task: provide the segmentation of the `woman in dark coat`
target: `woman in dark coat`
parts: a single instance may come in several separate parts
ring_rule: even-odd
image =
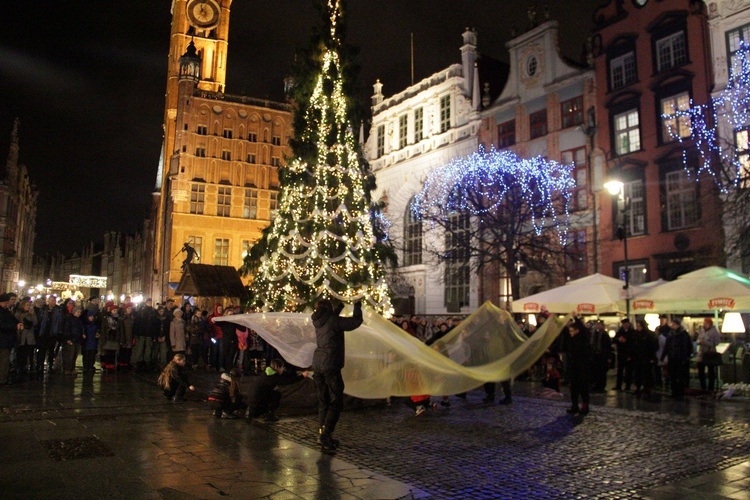
[[[567,346],[568,362],[568,371],[570,383],[571,401],[571,406],[566,413],[585,415],[589,413],[589,382],[591,351],[590,332],[574,312],[573,320],[567,327],[567,331],[563,331],[565,345]],[[579,409],[579,397],[582,403]]]

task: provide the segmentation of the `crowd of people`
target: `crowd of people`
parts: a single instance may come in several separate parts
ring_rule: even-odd
[[[101,371],[131,370],[142,372],[161,372],[177,354],[184,356],[186,370],[209,370],[225,372],[235,369],[242,373],[258,373],[263,371],[270,360],[278,356],[275,350],[254,332],[234,323],[212,321],[216,317],[239,313],[239,309],[216,304],[211,312],[194,307],[187,301],[178,309],[172,299],[154,306],[150,298],[137,305],[128,297],[118,306],[112,300],[100,305],[100,297],[94,296],[80,305],[71,299],[60,300],[54,296],[34,300],[11,293],[0,294],[0,384],[9,384],[49,374],[61,374],[72,378],[77,376],[76,362],[81,355],[83,373],[93,373],[98,359]]]

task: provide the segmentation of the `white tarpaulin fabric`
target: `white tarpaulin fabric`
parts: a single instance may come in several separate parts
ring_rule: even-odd
[[[438,396],[461,393],[475,388],[484,383],[511,379],[527,370],[545,351],[559,334],[565,323],[563,319],[549,318],[530,339],[524,335],[509,313],[487,302],[447,335],[431,346],[427,346],[382,316],[369,309],[363,309],[364,322],[358,329],[345,333],[346,351],[346,365],[342,373],[348,395],[368,399],[427,394]],[[302,368],[310,366],[316,345],[315,332],[309,313],[256,313],[216,318],[216,321],[228,321],[243,325],[253,330],[276,349],[287,362]]]
[[[554,313],[565,314],[575,311],[581,314],[595,314],[624,312],[626,308],[624,281],[597,273],[586,277],[571,281],[562,286],[535,294],[518,300],[513,300],[512,308],[515,313],[537,313],[545,310]],[[631,286],[630,291],[631,295],[640,291],[639,287]]]
[[[724,268],[717,266],[711,266],[702,269],[681,275],[675,280],[654,287],[637,295],[631,303],[633,311],[640,314],[651,313],[659,313],[712,312],[720,310],[741,311],[750,311],[750,280]]]

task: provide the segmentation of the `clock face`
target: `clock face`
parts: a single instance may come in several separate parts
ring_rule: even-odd
[[[220,12],[219,7],[216,3],[211,0],[190,0],[187,5],[187,15],[190,22],[193,26],[204,29],[210,28],[218,24],[219,16]]]

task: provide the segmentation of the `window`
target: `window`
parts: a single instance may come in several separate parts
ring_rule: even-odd
[[[226,266],[229,262],[229,239],[215,239],[214,264],[217,265],[222,265]]]
[[[470,236],[470,217],[465,214],[452,214],[449,221],[446,234],[445,271],[445,279],[444,302],[448,312],[459,312],[461,308],[469,305],[469,292],[470,278],[468,242],[466,241]]]
[[[539,137],[545,136],[547,133],[547,111],[548,110],[545,109],[529,114],[530,132],[530,138],[533,139]]]
[[[244,206],[243,217],[249,219],[257,219],[258,195],[258,191],[254,189],[245,189],[245,199]]]
[[[417,108],[414,112],[414,143],[418,143],[423,139],[424,135],[423,131],[424,129],[424,108]]]
[[[200,184],[193,184],[191,188],[190,214],[203,214],[204,208],[205,190],[205,186]]]
[[[205,125],[198,125],[197,128],[197,134],[202,135],[207,135],[207,126]]]
[[[257,133],[255,132],[249,132],[248,135],[248,141],[253,142],[257,142]]]
[[[691,134],[691,129],[690,116],[683,114],[677,115],[678,112],[687,111],[690,106],[690,99],[687,91],[682,93],[662,99],[661,101],[662,125],[662,138],[663,142],[671,142],[681,138],[689,137]]]
[[[407,143],[408,123],[408,119],[407,115],[403,115],[399,117],[399,148],[403,148],[406,147]]]
[[[566,165],[574,165],[572,174],[576,184],[571,194],[570,205],[570,210],[583,210],[588,208],[588,193],[586,151],[585,147],[581,147],[573,150],[563,151],[561,157],[562,163]]]
[[[662,72],[683,64],[687,62],[687,51],[684,30],[678,32],[657,40],[656,45],[657,72]]]
[[[648,272],[647,262],[641,262],[631,263],[629,262],[627,267],[628,273],[628,282],[630,286],[635,285],[641,285],[647,282]],[[625,282],[626,276],[626,270],[624,263],[620,262],[615,264],[618,271],[618,278]]]
[[[614,116],[615,151],[619,155],[626,154],[641,149],[640,140],[639,117],[637,109],[633,109]]]
[[[256,163],[256,155],[253,153],[248,153],[247,156],[247,163]]]
[[[562,128],[567,128],[583,124],[583,97],[581,96],[561,102],[561,108]]]
[[[498,125],[498,138],[497,149],[502,149],[514,145],[516,141],[515,134],[515,120],[509,120]]]
[[[624,195],[630,202],[629,210],[626,212],[627,220],[625,221],[627,225],[628,236],[637,236],[645,234],[646,230],[645,225],[645,202],[644,183],[641,179],[624,183]]]
[[[633,84],[637,81],[635,58],[634,52],[630,52],[621,56],[614,58],[610,61],[610,69],[611,89],[614,90]]]
[[[281,137],[279,136],[273,136],[272,139],[272,144],[276,146],[280,146],[281,144]]]
[[[449,95],[447,96],[443,96],[440,100],[440,133],[446,132],[450,128],[451,116],[451,96]]]
[[[568,242],[565,251],[565,269],[567,280],[576,279],[584,277],[588,275],[588,267],[586,237],[586,230],[579,230],[577,231],[572,231],[568,233]]]
[[[217,208],[217,216],[230,217],[231,207],[231,187],[218,187]]]
[[[376,154],[378,158],[384,156],[385,134],[385,129],[384,125],[377,126],[377,150]]]
[[[281,161],[279,157],[272,157],[271,160],[271,165],[273,166],[280,167],[281,165]]]
[[[695,226],[698,221],[698,212],[696,190],[696,183],[688,177],[688,173],[683,169],[679,169],[667,173],[665,178],[667,199],[667,230],[675,230]]]
[[[229,150],[223,150],[221,156],[222,160],[231,160],[231,154]]]
[[[746,44],[750,44],[750,24],[726,32],[728,72],[731,76],[734,65],[736,58],[736,52],[740,49],[743,42]]]
[[[750,129],[735,130],[735,152],[740,168],[740,173],[739,186],[743,188],[750,188]]]
[[[233,135],[233,133],[232,129],[224,129],[223,132],[223,137],[225,138],[232,139]]]
[[[407,266],[422,264],[422,238],[423,232],[422,221],[411,209],[411,201],[407,206],[404,221],[404,239],[405,243],[404,258],[404,265]]]
[[[244,260],[249,253],[251,246],[251,244],[249,240],[243,240],[242,243],[242,249],[241,256],[243,260]]]
[[[196,236],[188,236],[188,242],[195,250],[195,257],[194,259],[196,263],[200,262],[200,258],[202,254],[202,237]]]
[[[198,157],[206,157],[206,148],[204,147],[197,147],[195,151],[195,156]]]
[[[269,207],[271,218],[271,219],[275,218],[276,215],[278,210],[278,192],[270,192],[269,201]]]

